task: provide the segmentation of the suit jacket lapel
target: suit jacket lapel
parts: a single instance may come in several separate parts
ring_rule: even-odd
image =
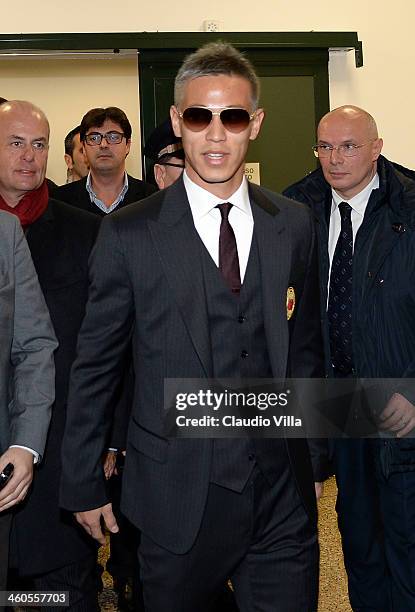
[[[254,230],[258,247],[261,271],[261,277],[264,323],[273,375],[280,378],[285,377],[289,342],[286,309],[286,299],[291,261],[290,237],[285,221],[285,211],[280,209],[260,190],[250,185],[250,196],[254,220]]]
[[[174,298],[180,310],[185,325],[207,377],[211,377],[213,372],[210,338],[209,333],[207,305],[203,279],[203,273],[200,255],[200,240],[194,227],[191,211],[182,179],[178,180],[173,186],[166,190],[159,216],[157,220],[149,220],[149,229],[157,250]]]

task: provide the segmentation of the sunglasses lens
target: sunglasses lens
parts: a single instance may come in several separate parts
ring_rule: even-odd
[[[183,113],[183,120],[187,128],[191,130],[196,132],[204,130],[210,123],[212,118],[212,113],[209,109],[205,108],[193,107],[188,107]]]
[[[220,112],[220,118],[225,129],[233,133],[238,133],[244,131],[249,125],[251,118],[247,110],[239,108],[228,108],[230,109],[225,109]],[[208,127],[212,119],[212,112],[209,108],[189,107],[183,113],[182,118],[187,128],[195,132],[202,131]]]
[[[249,126],[250,120],[250,116],[248,112],[244,109],[234,108],[236,109],[226,109],[221,112],[220,117],[223,124],[225,128],[229,131],[234,133],[238,133],[243,131]]]

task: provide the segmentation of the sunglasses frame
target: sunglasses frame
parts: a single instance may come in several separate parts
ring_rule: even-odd
[[[180,118],[181,118],[188,129],[194,132],[201,132],[210,126],[214,116],[219,116],[219,117],[224,128],[231,133],[241,133],[249,127],[249,125],[256,115],[257,111],[255,110],[250,114],[246,109],[238,107],[227,107],[213,110],[207,107],[191,106],[183,110],[183,112],[177,111]],[[222,113],[226,111],[236,111],[234,110],[244,111],[249,118],[249,120],[246,126],[239,130],[235,130],[229,129],[222,119]],[[198,110],[207,111],[211,113],[211,117],[209,122],[205,126],[200,129],[194,129],[188,125],[186,119],[184,115],[187,111],[193,109]]]

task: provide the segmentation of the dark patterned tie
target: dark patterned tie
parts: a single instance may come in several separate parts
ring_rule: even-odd
[[[334,367],[340,374],[347,375],[352,371],[353,365],[352,342],[352,277],[353,255],[353,232],[351,218],[352,207],[347,202],[340,202],[339,207],[341,218],[341,228],[339,237],[336,245],[332,263],[329,288],[328,317],[330,338],[331,360]]]
[[[239,294],[241,286],[239,262],[237,247],[234,231],[228,220],[229,213],[232,207],[231,203],[223,203],[216,206],[221,214],[221,220],[219,240],[219,268],[223,276],[225,281],[233,293]]]

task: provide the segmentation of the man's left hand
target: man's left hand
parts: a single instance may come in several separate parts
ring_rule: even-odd
[[[392,432],[396,434],[396,437],[401,438],[410,433],[415,427],[415,406],[402,395],[398,393],[394,393],[388,402],[380,417],[380,429]]]
[[[0,513],[21,502],[25,497],[27,493],[33,477],[33,463],[34,457],[32,453],[24,449],[16,447],[10,447],[0,458],[0,473],[8,463],[12,463],[14,467],[13,474],[6,486],[0,492]]]

